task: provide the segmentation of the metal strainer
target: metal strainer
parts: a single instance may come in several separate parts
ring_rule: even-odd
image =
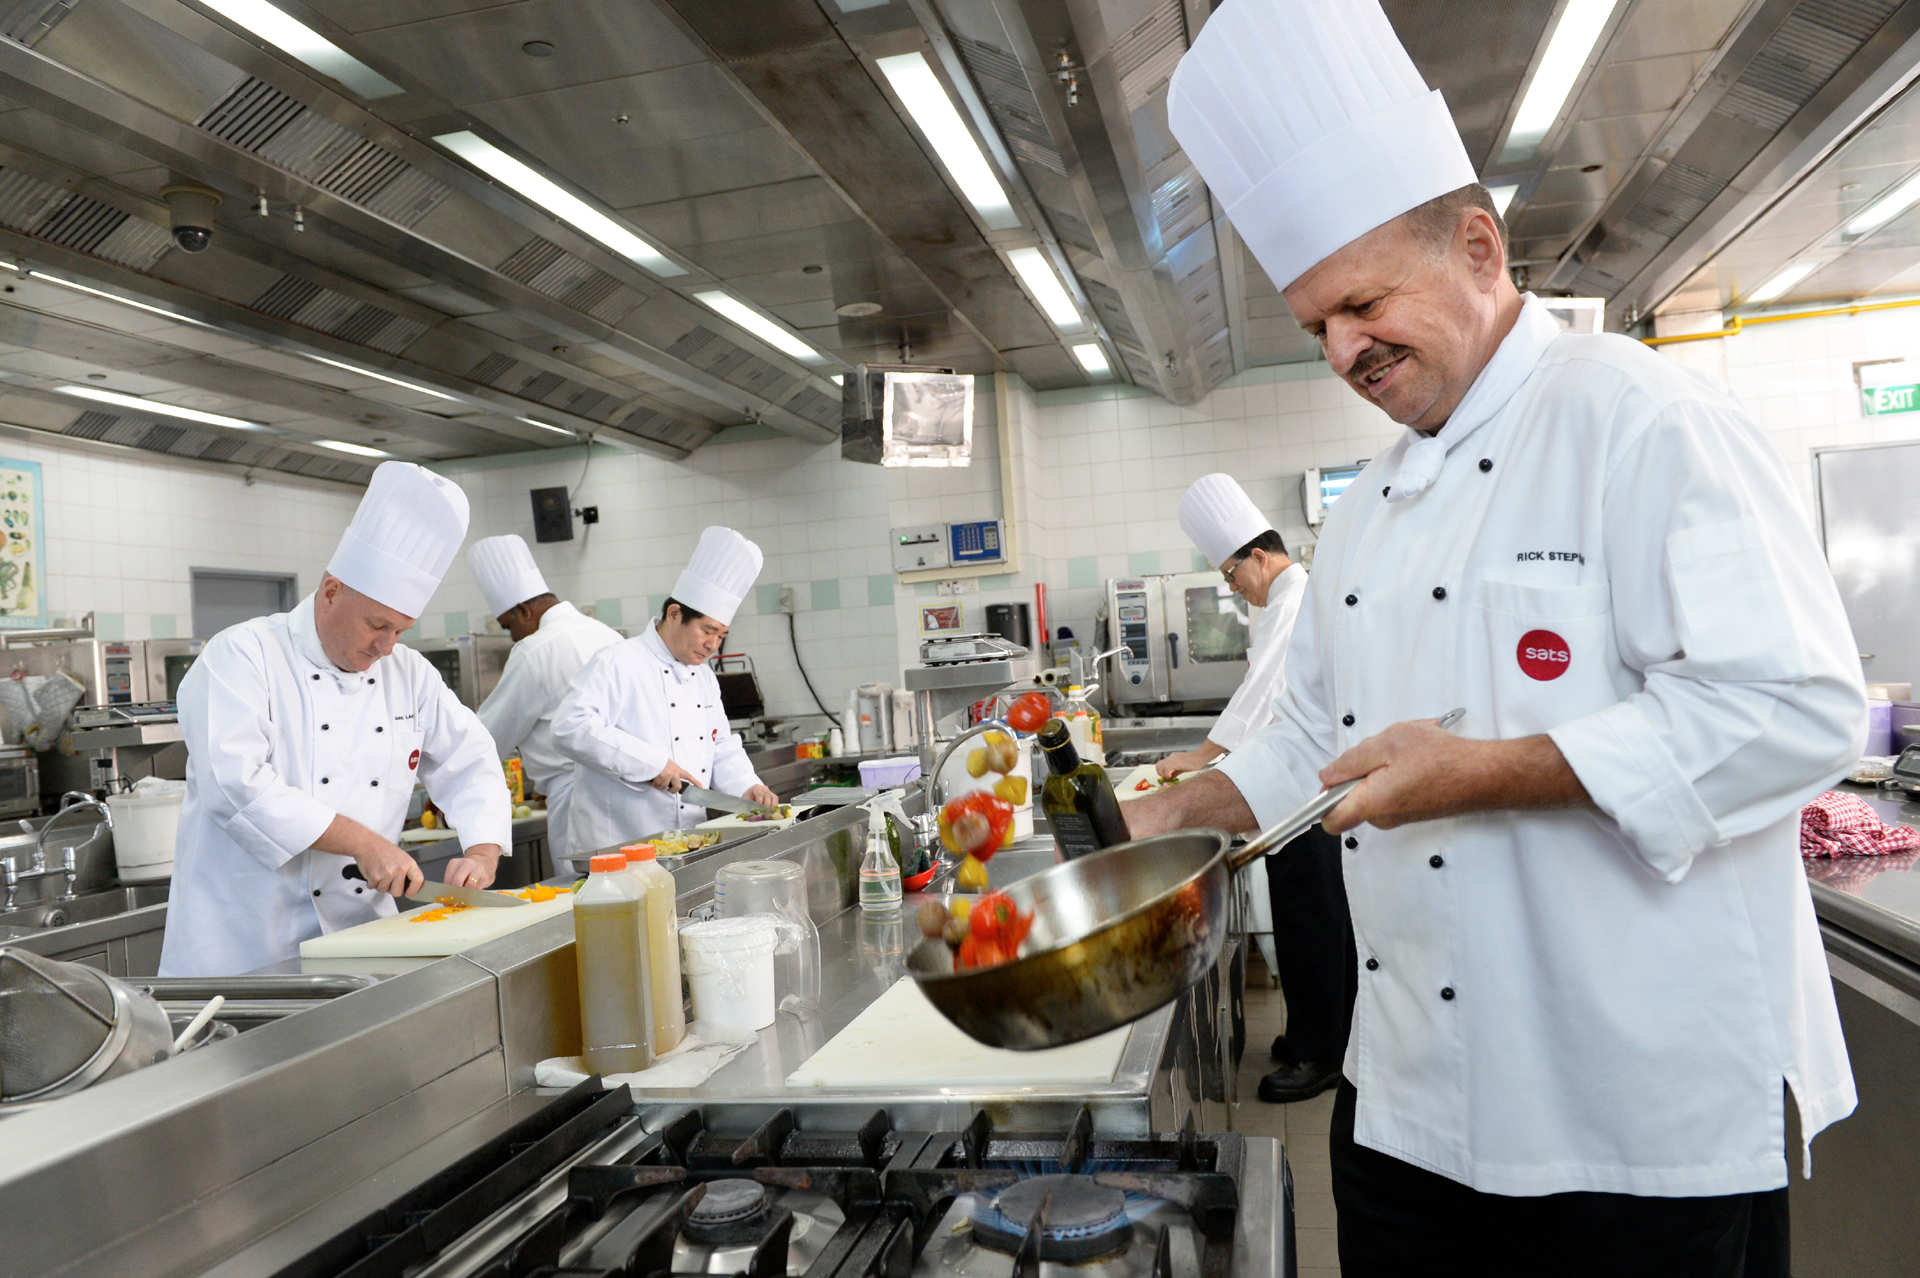
[[[172,1053],[173,1034],[169,1018],[157,1001],[90,967],[50,960],[19,949],[0,948],[0,1106],[51,1099],[168,1058]]]

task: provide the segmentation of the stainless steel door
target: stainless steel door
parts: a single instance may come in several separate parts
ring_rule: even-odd
[[[1920,598],[1920,540],[1914,535],[1920,498],[1920,443],[1817,450],[1814,457],[1822,534],[1827,557],[1849,619],[1869,682],[1920,682],[1920,627],[1915,626],[1915,600]]]
[[[1247,674],[1250,632],[1248,604],[1228,587],[1217,572],[1174,574],[1160,578],[1167,632],[1170,700],[1184,702],[1230,698]]]

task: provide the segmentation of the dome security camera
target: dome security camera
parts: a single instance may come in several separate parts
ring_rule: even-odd
[[[197,184],[183,183],[166,186],[161,193],[168,206],[173,240],[176,246],[186,253],[202,253],[211,244],[214,233],[214,211],[223,198],[219,192]]]

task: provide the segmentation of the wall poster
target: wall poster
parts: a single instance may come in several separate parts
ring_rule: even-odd
[[[0,628],[45,628],[48,624],[45,587],[44,512],[41,465],[35,462],[0,458]]]

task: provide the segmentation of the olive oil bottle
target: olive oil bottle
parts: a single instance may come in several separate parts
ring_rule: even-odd
[[[1039,802],[1050,824],[1062,859],[1071,860],[1128,840],[1129,836],[1113,787],[1103,767],[1079,757],[1067,721],[1056,717],[1042,727],[1037,737],[1053,774],[1046,779]]]

